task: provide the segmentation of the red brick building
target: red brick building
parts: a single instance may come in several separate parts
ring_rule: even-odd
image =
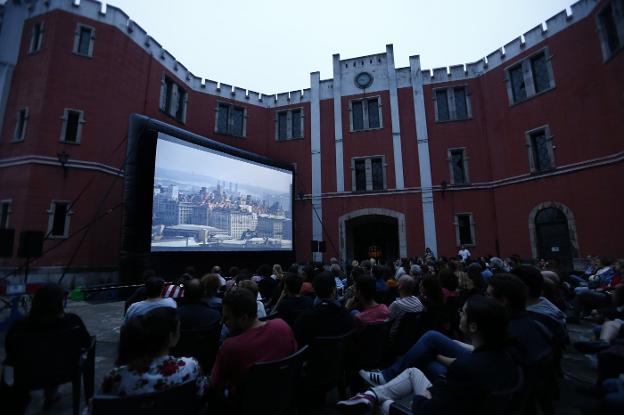
[[[571,6],[572,15],[561,12],[480,60],[447,68],[422,69],[418,55],[410,57],[408,67],[395,67],[392,45],[382,53],[349,59],[334,55],[333,74],[328,80],[313,71],[308,89],[272,95],[263,94],[197,77],[119,9],[92,1],[51,0],[4,4],[0,40],[0,228],[16,229],[15,244],[22,230],[41,230],[48,236],[44,244],[45,255],[33,264],[40,274],[58,274],[69,265],[73,275],[87,275],[91,282],[114,277],[119,258],[125,145],[129,114],[138,112],[212,139],[296,165],[295,238],[298,260],[312,259],[309,240],[325,240],[328,248],[323,257],[362,258],[376,245],[385,257],[419,256],[427,245],[440,255],[454,255],[462,243],[475,255],[495,254],[570,259],[592,254],[621,255],[624,247],[623,195],[617,189],[624,176],[624,0],[582,0]],[[24,262],[15,256],[0,261],[6,271]]]

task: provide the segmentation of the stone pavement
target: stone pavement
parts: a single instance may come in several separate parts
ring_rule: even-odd
[[[96,391],[105,373],[112,368],[116,357],[120,326],[122,320],[124,301],[88,302],[78,302],[68,301],[67,311],[78,314],[84,321],[90,333],[97,337],[96,354],[96,368],[95,379]],[[596,402],[577,393],[577,387],[581,385],[589,385],[595,381],[595,372],[590,358],[577,352],[573,347],[569,347],[564,355],[563,364],[564,378],[561,383],[561,398],[557,405],[557,413],[561,415],[580,415],[582,409],[591,408]],[[59,390],[63,398],[53,407],[45,411],[42,410],[43,396],[42,391],[36,391],[32,393],[33,398],[26,414],[37,414],[42,413],[52,415],[71,414],[71,384],[65,384]],[[579,325],[569,325],[569,331],[572,342],[586,339],[590,336],[591,324],[583,323]],[[328,404],[320,411],[310,411],[309,415],[324,414],[333,414],[337,413],[333,404],[337,400],[335,392],[328,395]],[[4,333],[0,333],[0,361],[4,359]]]

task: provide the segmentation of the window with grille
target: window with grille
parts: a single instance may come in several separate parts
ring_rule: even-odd
[[[350,119],[351,123],[351,131],[357,131],[382,128],[382,124],[381,120],[382,118],[380,101],[380,97],[374,97],[358,100],[352,100],[350,103],[350,109],[351,115]]]
[[[597,15],[597,23],[603,54],[605,60],[609,59],[618,52],[624,48],[624,0],[613,0],[607,3]]]
[[[188,103],[188,93],[177,83],[170,77],[163,75],[161,80],[160,101],[160,110],[181,123],[186,123],[186,118]]]
[[[89,57],[93,57],[93,52],[95,37],[95,30],[93,27],[82,24],[78,24],[75,31],[74,43],[73,52],[78,55]]]
[[[215,132],[220,134],[236,136],[237,137],[245,137],[246,127],[246,109],[244,108],[224,103],[219,103],[217,107],[217,112]]]
[[[385,156],[376,156],[372,157],[356,158],[352,159],[352,191],[373,191],[384,190],[386,187],[386,173]]]
[[[471,213],[455,214],[456,241],[457,246],[475,246],[475,230],[473,217]]]
[[[550,56],[547,49],[544,49],[506,69],[506,80],[509,103],[513,104],[521,102],[536,95],[554,88],[555,84],[550,60]]]
[[[554,148],[552,144],[552,139],[548,126],[544,126],[530,131],[526,133],[526,137],[529,157],[529,163],[531,172],[542,172],[551,170],[555,167],[554,158]]]
[[[303,112],[301,108],[300,108],[277,112],[276,123],[277,121],[276,138],[279,141],[289,140],[303,137]]]
[[[460,185],[469,184],[468,175],[468,170],[467,166],[468,160],[466,154],[466,150],[463,148],[457,148],[453,149],[448,149],[448,160],[450,164],[451,184]]]
[[[434,96],[435,118],[437,122],[460,120],[468,119],[472,117],[472,111],[468,92],[466,86],[454,86],[456,87],[442,88],[438,88],[434,89]]]

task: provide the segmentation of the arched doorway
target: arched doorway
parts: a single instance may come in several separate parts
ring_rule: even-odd
[[[340,231],[340,256],[343,261],[348,262],[354,259],[361,260],[375,255],[381,260],[395,259],[407,255],[404,214],[386,209],[363,209],[342,215],[339,219]]]
[[[572,213],[568,208],[563,205],[553,202],[540,205],[533,209],[530,216],[530,224],[532,248],[533,254],[535,258],[556,259],[563,265],[571,267],[573,263],[573,259],[578,253],[578,248],[575,225]]]

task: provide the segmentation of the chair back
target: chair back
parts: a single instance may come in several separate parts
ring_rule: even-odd
[[[274,415],[286,413],[291,407],[293,403],[301,369],[309,346],[305,346],[293,354],[283,359],[256,363],[250,368],[242,393],[242,414],[259,414]]]
[[[81,345],[83,331],[77,326],[62,331],[22,333],[15,335],[16,355],[13,360],[14,370],[14,380],[15,384],[28,389],[34,389],[57,385],[73,381],[81,374],[81,358],[82,350]]]
[[[317,337],[311,342],[306,361],[307,363],[305,373],[307,384],[326,391],[338,386],[344,386],[345,380],[345,357],[348,345],[355,330],[338,336],[324,337]]]
[[[177,357],[192,357],[197,360],[205,373],[209,373],[215,361],[218,350],[221,330],[221,324],[216,324],[208,329],[194,330],[181,330],[179,340],[175,347],[170,352],[170,354]]]
[[[368,370],[381,367],[388,338],[391,321],[379,322],[381,323],[368,324],[360,331],[354,334],[353,339],[354,362],[356,370],[363,369]]]
[[[405,354],[429,328],[429,320],[428,320],[425,312],[408,312],[402,316],[396,332],[389,341],[391,353],[395,356]]]
[[[199,400],[197,394],[196,380],[195,380],[158,392],[139,395],[123,396],[95,395],[92,400],[92,415],[126,414],[141,415],[157,415],[186,414],[193,414],[197,412],[199,407]]]

